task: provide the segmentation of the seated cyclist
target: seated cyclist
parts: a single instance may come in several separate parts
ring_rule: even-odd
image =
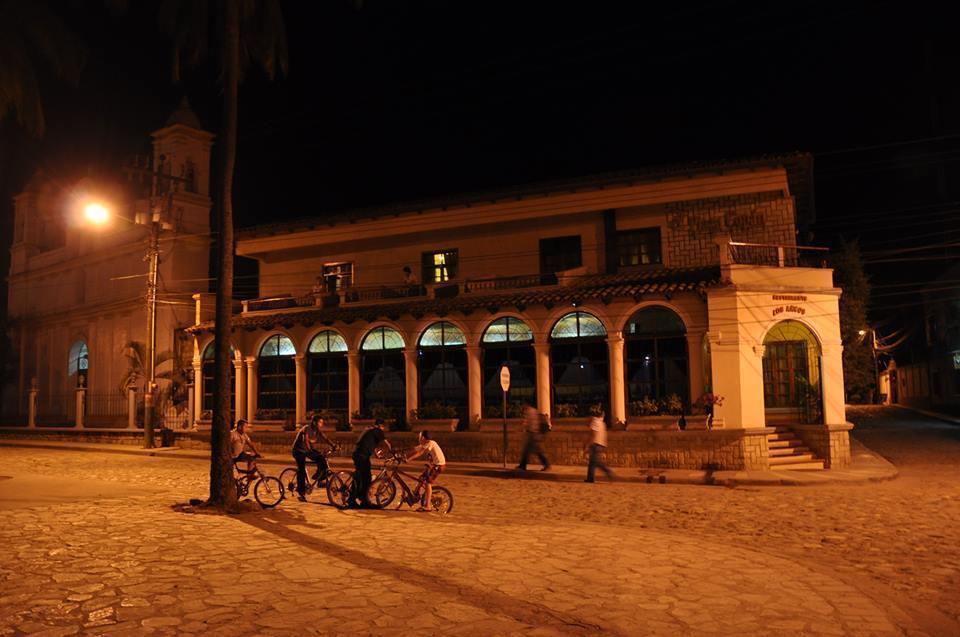
[[[318,450],[317,446],[321,441],[329,445],[332,450],[336,445],[321,431],[323,424],[323,418],[317,414],[311,418],[310,424],[303,427],[297,432],[292,449],[292,453],[297,465],[297,484],[298,500],[305,501],[306,481],[306,460],[310,459],[316,463],[317,469],[313,479],[320,480],[327,474],[327,462],[323,453]]]
[[[423,497],[418,511],[428,511],[432,495],[432,485],[445,466],[445,457],[438,443],[432,440],[428,430],[420,431],[418,439],[419,445],[405,458],[408,462],[424,455],[428,465],[421,476],[425,484]]]
[[[253,460],[260,455],[259,451],[249,436],[248,430],[248,423],[243,419],[239,419],[230,434],[231,452],[231,456],[235,465],[239,469],[239,462],[246,462],[246,472],[251,473],[253,466]]]

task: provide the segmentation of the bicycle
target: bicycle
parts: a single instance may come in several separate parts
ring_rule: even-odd
[[[393,502],[397,495],[397,484],[402,491],[400,501],[396,508],[398,510],[405,504],[411,507],[422,502],[423,491],[427,483],[427,472],[425,471],[418,477],[400,470],[399,465],[406,461],[403,453],[395,452],[392,457],[386,461],[383,470],[371,484],[372,504],[378,508],[385,508]],[[432,492],[428,510],[442,514],[448,513],[453,510],[454,499],[452,493],[445,487],[432,485]],[[404,476],[416,482],[415,487],[412,491],[403,478]]]
[[[329,485],[330,481],[338,477],[341,481],[346,480],[352,484],[352,478],[347,472],[343,471],[336,472],[331,469],[328,461],[326,473],[322,475],[308,473],[305,488],[305,495],[310,495],[314,489],[323,489]],[[286,490],[291,493],[297,493],[297,467],[288,467],[279,474],[279,479]],[[335,454],[339,451],[339,447],[332,447],[322,453],[327,458]],[[334,500],[330,498],[330,493],[328,490],[327,494],[331,504],[337,504]]]
[[[241,469],[237,462],[234,462],[234,467],[239,476],[235,480],[238,497],[246,497],[249,493],[252,482],[255,500],[264,508],[272,508],[278,505],[285,497],[284,486],[278,478],[264,474],[259,468],[253,458],[249,469]]]

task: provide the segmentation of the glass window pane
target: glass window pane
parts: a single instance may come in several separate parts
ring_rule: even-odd
[[[367,334],[360,348],[366,351],[403,349],[405,345],[403,338],[397,331],[387,327],[378,327]]]
[[[579,318],[579,337],[600,336],[606,336],[606,331],[600,320],[589,314],[580,312],[582,313],[577,313]]]
[[[561,318],[555,325],[551,333],[551,338],[577,338],[578,334],[576,313],[572,313]]]
[[[627,326],[626,335],[671,335],[684,334],[686,330],[682,319],[674,312],[667,308],[661,307],[650,307],[641,310],[633,316]]]
[[[498,319],[489,325],[484,334],[482,342],[487,343],[507,342],[507,319],[502,317],[502,319]]]
[[[341,335],[331,330],[326,330],[317,334],[312,340],[308,349],[309,353],[346,352],[348,348],[345,341]]]

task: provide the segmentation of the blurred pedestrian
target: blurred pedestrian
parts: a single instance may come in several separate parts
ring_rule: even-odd
[[[526,404],[523,409],[523,418],[526,436],[520,462],[517,468],[522,471],[526,471],[529,455],[536,455],[540,460],[543,472],[550,468],[550,463],[543,451],[541,444],[543,436],[550,431],[550,423],[546,414],[538,414],[534,408]]]
[[[599,414],[592,417],[589,424],[592,435],[591,443],[589,446],[589,460],[587,476],[584,482],[591,483],[595,483],[595,473],[597,468],[603,470],[610,481],[615,479],[614,474],[605,463],[603,458],[607,445],[607,428],[604,419],[604,413],[600,412]]]

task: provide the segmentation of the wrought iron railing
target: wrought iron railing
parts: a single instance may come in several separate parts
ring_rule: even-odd
[[[495,291],[544,286],[557,284],[557,276],[553,274],[529,274],[515,276],[467,280],[463,285],[464,293]]]
[[[348,303],[361,303],[417,297],[422,297],[426,295],[426,290],[424,286],[416,284],[400,284],[402,285],[382,286],[356,287],[347,288],[343,293],[343,302]]]
[[[735,264],[780,267],[797,267],[820,268],[828,267],[827,261],[829,249],[824,247],[804,246],[786,246],[782,245],[736,242],[729,242],[728,247],[729,262]]]
[[[128,410],[128,397],[117,392],[98,393],[90,392],[86,392],[86,416],[100,416],[123,417],[127,416]]]

